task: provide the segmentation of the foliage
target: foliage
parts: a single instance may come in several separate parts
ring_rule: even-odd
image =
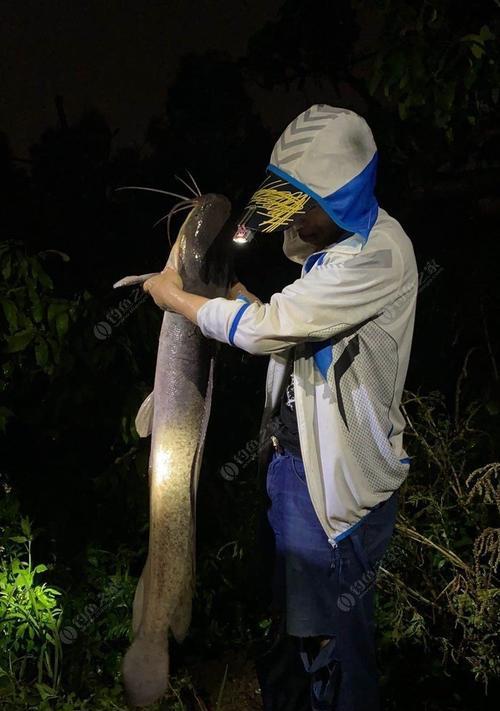
[[[0,289],[1,320],[0,341],[3,374],[2,385],[4,401],[8,401],[13,384],[17,387],[20,374],[30,373],[29,379],[25,380],[25,386],[32,386],[37,374],[52,375],[61,360],[63,343],[71,323],[75,320],[76,304],[69,300],[55,297],[53,293],[53,282],[42,263],[49,253],[46,251],[37,255],[28,255],[25,244],[18,240],[0,242],[0,267],[2,278]],[[11,409],[4,405],[0,409],[0,428],[5,432],[6,421],[15,414]],[[59,253],[65,262],[69,259],[66,254]]]
[[[495,199],[495,215],[499,213],[494,169],[500,162],[499,103],[499,50],[500,16],[497,0],[468,3],[457,12],[453,0],[379,0],[373,3],[319,2],[312,13],[309,6],[296,0],[285,0],[276,20],[272,20],[250,40],[248,54],[240,62],[249,82],[268,92],[287,90],[294,99],[283,122],[313,103],[323,102],[356,110],[365,117],[374,131],[381,158],[378,192],[387,204],[396,204],[399,213],[417,208],[416,198],[430,197]],[[275,37],[287,37],[287,42],[277,42]],[[488,207],[484,204],[474,206],[484,211]]]
[[[490,2],[490,12],[480,15],[473,3],[461,13],[454,13],[449,0],[433,0],[421,4],[396,2],[392,0],[381,0],[376,4],[384,20],[379,51],[373,64],[369,88],[371,95],[381,88],[384,97],[397,106],[399,117],[403,121],[412,118],[444,130],[449,140],[459,135],[463,122],[472,126],[493,114],[497,108],[499,96],[498,42],[493,31],[484,21],[485,14],[494,22],[494,4]]]
[[[33,565],[31,548],[33,535],[28,517],[19,518],[18,504],[7,498],[2,502],[0,525],[0,547],[3,563],[0,573],[0,619],[2,623],[0,637],[0,692],[2,697],[16,696],[19,688],[32,685],[37,689],[48,686],[56,690],[60,683],[62,652],[59,631],[61,616],[58,597],[62,592],[39,580],[48,569],[44,563]]]
[[[431,288],[419,297],[410,379],[419,384],[405,393],[408,449],[413,459],[393,543],[381,570],[378,614],[382,652],[391,657],[386,680],[392,691],[400,678],[407,709],[408,669],[396,667],[399,652],[415,653],[415,707],[429,708],[428,680],[448,678],[452,688],[475,677],[478,683],[467,699],[450,701],[449,708],[469,708],[483,686],[491,685],[500,668],[496,638],[499,614],[498,446],[498,334],[487,327],[488,316],[496,314],[497,232],[484,208],[495,208],[498,160],[498,22],[495,3],[470,3],[459,10],[447,0],[382,0],[373,4],[320,2],[313,8],[296,0],[285,0],[277,17],[252,38],[241,61],[215,52],[185,56],[167,98],[165,114],[152,120],[147,135],[149,154],[132,147],[111,152],[112,132],[99,112],[88,112],[79,122],[46,131],[31,151],[30,174],[17,170],[4,141],[0,147],[8,198],[2,206],[5,241],[0,243],[0,342],[2,369],[0,424],[7,495],[1,509],[0,613],[3,621],[0,642],[2,708],[66,711],[124,709],[119,666],[130,636],[131,601],[147,548],[147,466],[149,442],[140,441],[134,427],[135,412],[152,384],[160,314],[136,292],[115,294],[110,285],[125,274],[155,271],[166,255],[166,237],[150,228],[166,207],[141,194],[111,201],[113,187],[128,184],[168,187],[174,170],[191,167],[204,189],[218,189],[239,200],[259,181],[279,123],[314,101],[361,105],[381,147],[380,194],[401,213],[421,264],[434,259],[443,267]],[[172,689],[161,708],[204,708],[188,669],[219,654],[257,648],[270,628],[263,585],[269,578],[256,554],[256,537],[264,504],[254,462],[241,467],[234,481],[222,478],[220,468],[257,435],[265,364],[229,348],[220,353],[220,369],[198,498],[198,575],[192,627],[182,648],[173,647]],[[237,273],[253,292],[272,294],[293,277],[278,240],[261,247],[255,239]],[[481,359],[464,368],[454,393],[454,374],[471,346],[482,353]],[[267,99],[271,107],[268,131],[263,126]],[[367,46],[366,27],[373,28],[374,46]]]
[[[370,99],[370,110],[383,154],[391,156],[388,171],[393,174],[391,189],[400,204],[409,204],[417,197],[449,199],[460,197],[470,205],[474,215],[487,209],[484,199],[496,194],[493,182],[494,170],[500,159],[500,147],[498,126],[500,73],[499,68],[499,48],[500,16],[496,2],[468,3],[457,13],[451,0],[429,0],[423,3],[393,0],[378,0],[373,20],[379,28],[377,43],[368,59],[361,63],[361,72],[366,78]]]
[[[2,562],[0,573],[0,706],[7,711],[65,711],[127,709],[120,680],[120,665],[124,650],[130,639],[129,624],[133,593],[138,579],[129,577],[128,568],[130,552],[123,550],[116,555],[92,548],[87,552],[85,586],[77,590],[62,591],[39,579],[45,574],[54,574],[54,565],[34,564],[32,560],[32,543],[37,534],[27,517],[20,517],[19,504],[8,485],[3,481],[3,497],[0,506],[0,547]],[[170,690],[163,704],[153,705],[152,711],[163,709],[177,711],[185,708],[182,698],[189,694],[194,698],[196,694],[190,677],[184,673],[172,677]]]
[[[383,595],[380,606],[381,627],[384,631],[384,644],[389,645],[410,641],[427,651],[440,652],[443,669],[455,664],[468,666],[475,678],[486,686],[500,674],[498,634],[500,615],[500,530],[497,519],[500,509],[499,462],[483,463],[489,433],[477,426],[483,403],[476,400],[463,404],[460,392],[463,382],[459,379],[455,409],[451,414],[442,393],[421,394],[406,392],[404,402],[404,410],[408,426],[409,448],[413,455],[412,471],[402,491],[403,507],[398,517],[395,536],[382,571]]]

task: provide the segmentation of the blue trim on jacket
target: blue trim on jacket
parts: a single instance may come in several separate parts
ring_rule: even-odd
[[[245,302],[237,312],[232,322],[228,336],[229,343],[234,346],[234,339],[239,322],[245,311],[251,304],[250,300],[242,294],[239,294],[236,298]]]
[[[332,340],[331,338],[326,341],[314,342],[310,344],[313,354],[315,365],[318,369],[326,381],[327,379],[327,373],[333,361],[333,351]]]
[[[349,536],[351,533],[364,523],[364,519],[369,515],[367,514],[352,526],[334,538],[334,542],[338,542]]]
[[[374,193],[378,160],[378,152],[375,152],[374,156],[362,171],[343,186],[329,195],[322,197],[303,183],[273,164],[267,165],[267,170],[277,175],[314,199],[334,221],[338,225],[345,229],[359,234],[367,239],[372,228],[378,217],[378,203]]]
[[[375,506],[357,522],[337,536],[332,539],[336,542],[338,542],[349,536],[349,535],[365,522],[365,520],[372,511],[379,508],[384,504],[386,500],[379,503]],[[331,542],[331,539],[328,540]]]
[[[304,266],[304,272],[307,274],[316,263],[321,264],[325,258],[326,252],[320,252],[310,255],[306,260]]]

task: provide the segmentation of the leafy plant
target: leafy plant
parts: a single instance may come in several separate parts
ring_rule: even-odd
[[[59,631],[62,610],[58,605],[58,597],[62,592],[39,580],[48,569],[45,564],[33,564],[31,550],[33,534],[29,519],[22,516],[17,532],[10,521],[0,522],[1,546],[3,563],[0,573],[0,682],[3,695],[15,694],[19,686],[34,684],[41,689],[46,688],[57,689],[60,684],[62,653]]]
[[[419,4],[403,3],[392,0],[381,0],[378,4],[383,19],[383,33],[386,41],[380,44],[380,49],[373,63],[369,88],[372,95],[381,90],[385,99],[397,106],[400,119],[404,121],[414,115],[445,131],[448,139],[452,141],[456,131],[464,120],[473,126],[498,103],[498,46],[494,32],[472,12],[451,19],[450,4],[447,0],[435,0]],[[463,28],[468,22],[471,31],[464,33]]]
[[[0,303],[2,311],[3,321],[0,331],[0,341],[3,354],[10,357],[4,359],[4,373],[12,379],[17,368],[25,368],[29,364],[38,367],[41,371],[51,374],[60,359],[62,342],[72,322],[75,318],[76,304],[68,300],[53,296],[53,281],[43,266],[43,260],[48,251],[35,255],[29,255],[24,244],[18,240],[0,242],[0,270],[3,278],[0,293]],[[67,261],[69,256],[59,253],[63,260]]]
[[[498,641],[498,624],[500,617],[500,530],[497,519],[500,509],[499,462],[478,465],[482,452],[479,444],[487,440],[487,432],[476,426],[484,404],[475,400],[462,407],[460,391],[463,384],[460,377],[457,387],[454,412],[450,412],[443,395],[435,392],[426,395],[406,392],[403,407],[407,422],[414,465],[403,489],[404,506],[399,513],[394,540],[381,571],[381,585],[384,591],[379,610],[386,645],[406,641],[423,645],[424,649],[440,649],[445,668],[451,662],[469,667],[475,678],[485,685],[500,674],[500,657]]]

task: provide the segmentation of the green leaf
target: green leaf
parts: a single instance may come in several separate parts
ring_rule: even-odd
[[[58,336],[62,341],[68,330],[69,325],[69,321],[68,312],[59,313],[56,318],[56,328]]]
[[[32,312],[35,323],[40,323],[43,318],[43,306],[42,302],[37,294],[34,299],[32,297]]]
[[[473,55],[478,59],[480,59],[485,53],[484,46],[476,43],[471,43],[471,44],[470,48]]]
[[[408,100],[407,98],[404,102],[400,102],[398,105],[398,109],[399,115],[402,121],[404,121],[408,116]]]
[[[55,364],[58,364],[60,361],[60,347],[56,339],[50,336],[48,336],[47,341],[51,348],[52,354],[53,359]]]
[[[37,279],[40,284],[47,289],[50,290],[53,288],[53,282],[49,276],[42,267],[38,259],[34,258],[31,261],[31,272],[34,278]]]
[[[35,354],[37,365],[44,369],[48,366],[49,351],[48,346],[46,340],[40,339],[37,343],[35,347]]]
[[[34,683],[39,693],[42,700],[45,700],[53,698],[57,698],[57,692],[51,687],[46,684],[42,683]]]
[[[469,48],[471,52],[475,58],[480,59],[484,55],[485,51],[484,43],[485,39],[481,35],[473,34],[469,34],[462,37],[460,41],[465,42],[469,44]]]
[[[486,402],[486,408],[488,412],[488,414],[493,415],[498,415],[500,411],[500,402],[497,400],[491,399]]]
[[[495,34],[491,32],[490,28],[486,25],[482,25],[480,32],[480,37],[483,42],[490,41],[488,40],[493,40],[497,37],[496,36]]]
[[[460,41],[467,42],[467,43],[474,42],[478,42],[478,43],[482,44],[482,40],[480,36],[476,34],[467,34],[462,37]]]
[[[16,632],[16,637],[19,638],[23,636],[28,626],[28,622],[23,622],[17,627]]]
[[[10,353],[14,353],[22,351],[26,349],[26,348],[32,340],[35,334],[34,330],[30,327],[20,331],[7,339],[6,345],[3,352]]]
[[[6,298],[2,298],[1,301],[3,311],[6,319],[9,325],[11,332],[17,331],[18,326],[18,315],[17,308],[15,304],[12,300]]]
[[[49,323],[51,323],[56,320],[57,316],[61,313],[64,313],[67,309],[67,304],[59,302],[53,302],[48,306],[47,316]]]
[[[32,534],[29,518],[27,517],[22,517],[21,520],[21,529],[23,533],[27,538],[31,538]]]

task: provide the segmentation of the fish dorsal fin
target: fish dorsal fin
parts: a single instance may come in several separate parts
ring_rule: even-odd
[[[140,438],[144,438],[150,436],[152,432],[153,416],[154,391],[152,391],[146,398],[139,409],[135,419],[135,426]]]

